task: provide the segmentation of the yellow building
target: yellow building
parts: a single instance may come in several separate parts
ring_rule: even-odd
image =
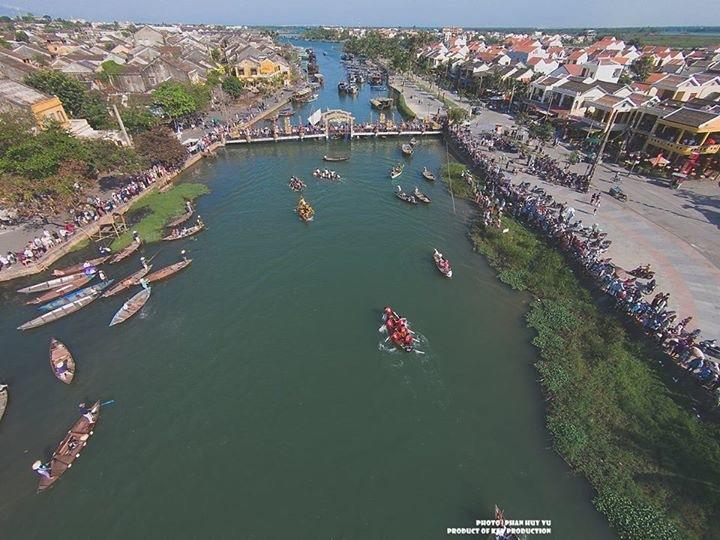
[[[269,78],[290,71],[279,63],[267,58],[246,57],[238,62],[235,67],[235,73],[238,78],[242,80],[252,80],[260,78]]]
[[[36,120],[38,127],[41,127],[49,122],[54,121],[59,123],[67,129],[71,124],[60,100],[55,96],[46,95],[31,87],[6,79],[0,79],[0,111],[20,111],[31,114]]]

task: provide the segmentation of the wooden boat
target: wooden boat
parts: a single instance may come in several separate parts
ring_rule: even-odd
[[[87,444],[89,438],[93,435],[95,426],[99,418],[101,405],[99,401],[96,401],[90,410],[91,419],[84,415],[79,418],[73,425],[67,433],[54,452],[49,464],[50,474],[49,478],[41,476],[38,487],[38,492],[41,492],[51,487],[73,464]]]
[[[416,146],[418,142],[416,138],[414,137],[412,137],[409,142],[409,143],[412,147]]]
[[[95,285],[78,290],[37,308],[42,311],[50,311],[73,302],[87,296],[101,293],[111,285],[114,281],[115,279],[105,280]]]
[[[400,164],[395,166],[391,169],[390,174],[391,179],[394,179],[400,176],[404,170],[404,165]]]
[[[338,162],[347,161],[349,158],[349,156],[335,156],[337,157],[332,156],[324,155],[322,160],[329,162]]]
[[[94,275],[94,272],[90,273],[91,274],[79,273],[60,277],[16,290],[19,293],[32,293],[46,291],[59,288],[69,284],[73,284],[85,277]]]
[[[109,325],[112,326],[122,323],[134,315],[145,305],[149,298],[152,290],[149,287],[140,291],[123,304],[123,305],[114,316]]]
[[[399,187],[401,186],[397,186],[397,189],[395,193],[395,196],[406,203],[415,205],[418,204],[417,201],[414,196],[410,195],[408,195]]]
[[[132,286],[139,284],[141,278],[142,278],[152,269],[152,265],[148,265],[148,268],[143,267],[104,292],[101,297],[105,298],[110,297],[123,291]]]
[[[389,315],[384,312],[381,318],[383,323],[380,328],[380,332],[387,333],[389,340],[402,350],[406,352],[412,352],[415,348],[415,343],[414,332],[411,330],[407,321],[390,308],[385,309],[391,311]],[[404,333],[399,330],[404,327]],[[406,338],[409,334],[410,338]]]
[[[338,91],[341,93],[347,93],[348,87],[346,83],[345,82],[342,82],[338,83]]]
[[[140,247],[141,243],[134,240],[125,248],[116,254],[109,260],[109,264],[114,264],[119,262],[125,259],[137,251]]]
[[[301,197],[296,208],[296,212],[302,221],[309,222],[314,219],[314,209]]]
[[[291,100],[295,102],[305,102],[309,101],[312,97],[313,91],[312,87],[306,87],[306,88],[293,94]]]
[[[71,314],[88,305],[100,295],[94,295],[86,296],[66,305],[60,307],[42,315],[25,323],[17,328],[19,330],[26,330],[42,326]]]
[[[289,179],[288,185],[291,190],[295,192],[299,192],[306,188],[307,187],[305,183],[297,177],[294,176]]]
[[[418,200],[423,203],[428,204],[432,201],[431,200],[427,195],[420,191],[417,185],[414,189],[414,190],[412,195]]]
[[[65,295],[84,286],[94,278],[95,274],[94,273],[90,275],[82,275],[77,279],[71,281],[65,285],[49,291],[27,302],[28,305],[34,305],[44,303]]]
[[[425,167],[424,166],[422,173],[422,175],[426,180],[431,181],[435,181],[436,178],[434,174]]]
[[[404,156],[411,156],[414,150],[412,145],[406,143],[401,145],[401,150]]]
[[[434,248],[433,259],[438,270],[447,278],[451,278],[453,274],[452,269],[448,260],[444,258],[440,252]],[[446,266],[442,265],[445,261]]]
[[[391,108],[394,102],[393,98],[382,97],[380,98],[376,98],[370,99],[370,103],[373,108],[380,110],[386,110]]]
[[[6,385],[1,385],[4,386],[0,390],[0,420],[2,420],[7,406],[8,396],[8,391]]]
[[[349,84],[347,87],[347,93],[351,95],[355,95],[358,93],[359,89],[357,85],[353,84]]]
[[[98,258],[89,260],[66,268],[53,271],[53,275],[58,276],[66,276],[70,274],[75,274],[83,271],[85,268],[97,266],[103,263],[111,257],[109,256],[104,256]]]
[[[173,228],[178,226],[184,223],[190,219],[194,213],[194,210],[190,210],[188,211],[166,225],[169,228]]]
[[[176,235],[172,234],[162,238],[163,241],[171,241],[180,239],[188,237],[198,233],[199,232],[204,229],[204,224],[199,224],[192,227],[186,228],[181,231]]]
[[[294,110],[290,107],[280,110],[277,116],[284,117],[288,117],[293,115],[294,114]]]
[[[192,263],[192,259],[187,259],[160,269],[153,273],[148,275],[146,279],[147,282],[150,283],[162,280],[167,278],[185,268]]]
[[[50,364],[54,375],[57,379],[66,384],[70,384],[74,377],[76,366],[73,358],[70,352],[63,343],[52,337],[50,345]]]

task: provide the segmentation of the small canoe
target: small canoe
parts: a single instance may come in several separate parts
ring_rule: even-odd
[[[426,168],[424,168],[422,172],[423,177],[427,180],[430,181],[435,181],[435,175],[430,171]]]
[[[116,254],[109,260],[109,264],[114,264],[119,262],[125,259],[137,251],[142,244],[133,240],[130,245],[125,248]]]
[[[188,211],[166,225],[169,228],[173,228],[178,226],[184,223],[190,219],[194,213],[194,210],[190,210]]]
[[[403,144],[402,143],[401,148],[402,153],[406,156],[411,156],[414,150],[412,145],[408,144]]]
[[[111,257],[109,256],[104,256],[97,258],[93,259],[67,267],[63,269],[54,270],[52,275],[59,276],[66,276],[70,274],[74,274],[82,272],[86,267],[92,267],[97,266],[103,263]]]
[[[414,137],[413,136],[409,142],[412,147],[416,146],[418,142],[416,138]]]
[[[6,386],[0,390],[0,419],[1,421],[3,417],[7,406],[8,397],[8,393],[7,386]]]
[[[89,274],[80,273],[59,277],[50,280],[16,290],[19,293],[33,293],[46,291],[58,288],[72,283],[73,284],[84,277],[95,274],[93,272]]]
[[[192,259],[187,259],[163,268],[147,276],[146,281],[150,283],[162,280],[167,278],[185,268],[191,264]]]
[[[90,410],[91,419],[84,415],[79,418],[73,425],[67,433],[54,452],[49,465],[50,473],[49,479],[41,475],[37,492],[41,492],[52,486],[73,464],[87,444],[87,442],[92,435],[95,426],[99,418],[101,404],[97,400]]]
[[[395,196],[401,200],[409,204],[418,205],[417,201],[414,196],[410,195],[408,195],[400,189],[399,189],[395,191]]]
[[[27,322],[17,328],[19,330],[26,330],[42,326],[71,314],[88,305],[100,295],[96,295],[86,296],[71,303],[60,307]]]
[[[151,289],[147,288],[140,291],[123,304],[123,305],[114,316],[109,325],[112,326],[123,323],[138,312],[146,303],[150,297]]]
[[[421,191],[416,187],[414,188],[413,195],[414,197],[421,202],[428,204],[432,201],[431,200],[426,194]]]
[[[53,337],[50,346],[50,364],[54,375],[57,379],[66,384],[70,384],[74,378],[75,370],[75,362],[70,352],[64,344]]]
[[[404,166],[400,165],[402,166],[397,166],[392,168],[390,172],[390,176],[392,180],[398,177],[402,174],[404,170]]]
[[[115,280],[112,279],[101,282],[95,285],[73,292],[58,299],[57,299],[37,308],[42,311],[50,311],[71,303],[84,297],[98,294],[102,292],[112,284]]]
[[[326,155],[324,155],[322,160],[329,162],[338,162],[347,161],[349,158],[349,156],[339,156],[335,157]]]
[[[81,288],[94,278],[95,274],[88,275],[82,275],[82,277],[72,281],[65,285],[55,289],[50,290],[27,302],[28,305],[34,305],[47,302],[70,293],[77,289]]]
[[[161,239],[164,241],[171,241],[180,239],[188,237],[198,233],[199,232],[204,229],[204,224],[196,225],[179,232],[176,236],[172,234]]]
[[[142,278],[152,269],[152,265],[148,265],[147,269],[144,267],[119,282],[109,289],[104,292],[102,296],[104,298],[110,297],[123,291],[132,286],[139,284],[141,278]]]

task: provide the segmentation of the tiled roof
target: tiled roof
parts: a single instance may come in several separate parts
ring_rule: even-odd
[[[665,116],[664,119],[670,121],[697,128],[710,121],[720,118],[720,115],[712,113],[685,107],[681,107],[681,108]]]

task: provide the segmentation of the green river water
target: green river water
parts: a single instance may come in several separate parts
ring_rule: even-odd
[[[472,210],[456,200],[456,210],[442,182],[428,183],[419,176],[424,165],[438,172],[445,159],[445,146],[439,138],[421,141],[398,181],[408,192],[416,183],[434,200],[430,206],[410,207],[393,198],[388,168],[403,159],[394,140],[287,143],[228,148],[183,174],[183,179],[206,183],[212,192],[197,202],[208,229],[191,240],[145,246],[145,255],[156,255],[156,268],[175,261],[182,247],[195,260],[188,270],[154,286],[150,301],[136,318],[110,329],[108,323],[127,296],[100,301],[56,323],[23,334],[14,328],[36,314],[9,284],[2,288],[0,379],[10,384],[11,399],[0,429],[0,538],[57,538],[433,539],[446,537],[446,527],[471,527],[476,519],[491,519],[493,504],[499,504],[511,519],[552,519],[552,538],[612,539],[605,521],[592,507],[589,485],[571,473],[554,451],[544,423],[543,402],[533,364],[537,356],[523,319],[528,299],[504,287],[465,237]],[[76,403],[94,398],[117,400],[104,409],[92,440],[74,466],[50,491],[36,496],[32,461],[48,456],[77,416]],[[408,318],[422,337],[422,355],[393,352],[381,341],[379,311],[388,303]],[[47,358],[50,335],[68,344],[78,363],[77,379],[68,387],[53,379]],[[322,94],[323,108],[337,101],[338,49],[328,44],[314,44],[328,83]],[[307,181],[306,198],[316,209],[315,222],[303,224],[292,211],[298,197],[286,187],[293,173]],[[317,180],[310,175],[324,153],[350,153],[350,161],[331,165],[345,177],[341,184]],[[439,247],[453,262],[454,279],[443,279],[431,261],[432,247]],[[139,264],[134,260],[108,268],[112,278],[127,275]],[[353,113],[368,112],[366,96],[359,96]]]

